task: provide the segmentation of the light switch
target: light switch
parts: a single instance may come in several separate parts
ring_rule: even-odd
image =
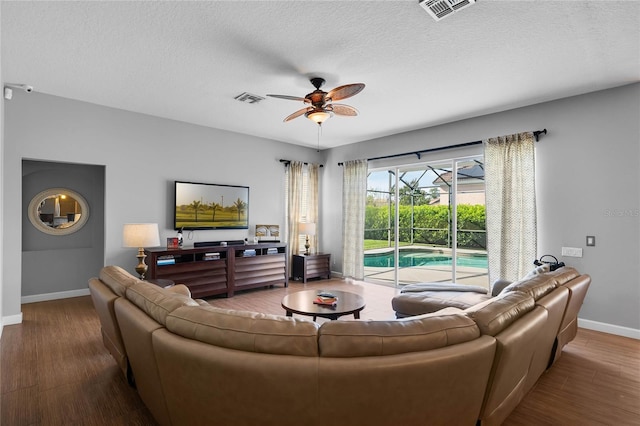
[[[582,248],[570,247],[562,247],[561,252],[562,256],[571,257],[582,257]]]
[[[595,246],[595,236],[587,236],[586,239],[586,246]]]

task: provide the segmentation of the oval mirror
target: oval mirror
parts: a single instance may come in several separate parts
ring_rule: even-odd
[[[31,222],[38,230],[51,235],[67,235],[78,231],[85,225],[89,217],[89,206],[85,199],[78,193],[72,190],[65,188],[52,188],[41,192],[34,196],[31,201],[28,208],[28,215]]]

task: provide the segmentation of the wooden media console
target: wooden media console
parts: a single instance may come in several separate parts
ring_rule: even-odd
[[[199,298],[221,294],[232,297],[236,291],[283,284],[288,287],[288,252],[286,243],[258,243],[260,244],[241,245],[192,247],[179,249],[169,249],[162,247],[145,249],[146,261],[149,268],[146,276],[151,279],[171,279],[177,284],[183,284],[190,288],[193,298]]]

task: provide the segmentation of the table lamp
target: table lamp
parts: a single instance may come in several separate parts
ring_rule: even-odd
[[[309,236],[314,236],[316,233],[316,224],[314,223],[299,223],[299,233],[303,235],[306,235],[305,243],[305,247],[306,251],[305,251],[304,255],[308,255],[310,254],[309,250],[310,246],[309,240]]]
[[[135,269],[139,275],[141,280],[144,280],[148,267],[145,262],[146,255],[144,252],[144,247],[155,247],[160,245],[158,224],[154,223],[132,223],[128,224],[124,224],[123,231],[123,247],[137,247],[138,249],[137,260],[138,258],[138,264]]]

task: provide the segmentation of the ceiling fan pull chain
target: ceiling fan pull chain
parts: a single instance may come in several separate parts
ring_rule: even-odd
[[[317,143],[317,152],[321,151],[320,150],[319,148],[320,146],[320,139],[322,127],[322,123],[318,123]]]

